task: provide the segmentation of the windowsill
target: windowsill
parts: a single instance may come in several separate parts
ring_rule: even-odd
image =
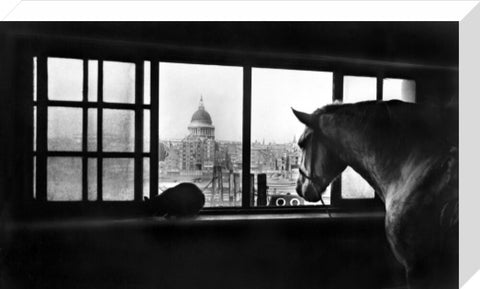
[[[382,210],[372,212],[331,212],[330,216],[325,212],[318,212],[272,213],[250,214],[245,213],[235,214],[218,214],[214,215],[204,214],[191,218],[180,218],[148,217],[124,218],[89,217],[62,219],[6,222],[5,227],[6,231],[29,230],[53,230],[62,229],[66,230],[85,229],[141,228],[162,227],[204,226],[229,225],[234,225],[241,224],[245,225],[268,224],[289,224],[293,223],[304,224],[314,223],[323,224],[378,221],[383,222],[385,214]]]

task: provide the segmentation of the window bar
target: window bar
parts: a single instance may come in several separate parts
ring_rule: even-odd
[[[101,202],[103,199],[103,158],[102,154],[103,148],[103,140],[102,136],[103,128],[103,60],[99,59],[98,62],[98,72],[97,99],[98,103],[97,116],[97,150],[98,154],[97,165],[97,201]]]
[[[48,78],[47,57],[43,56],[39,56],[37,59],[37,149],[36,172],[36,198],[40,201],[47,201],[47,159],[46,155],[47,147],[47,132],[48,110],[46,105],[48,97]]]
[[[26,89],[31,97],[32,103],[31,110],[32,114],[29,115],[28,119],[29,127],[31,127],[28,142],[32,151],[32,157],[29,163],[29,169],[27,174],[28,180],[28,186],[30,189],[27,196],[22,196],[26,200],[30,201],[35,199],[36,191],[36,180],[34,180],[34,175],[36,179],[36,176],[33,171],[36,170],[36,143],[34,143],[34,133],[36,136],[36,131],[37,97],[33,95],[36,88],[37,71],[36,69],[37,57],[33,57],[25,60],[25,71],[30,73],[32,80],[29,84],[30,84]],[[23,69],[21,73],[23,74]]]
[[[377,76],[376,87],[376,100],[379,101],[383,99],[383,90],[384,78],[383,74],[381,74]],[[377,201],[380,201],[379,195],[375,192],[374,193],[374,197],[373,199]]]
[[[252,77],[252,70],[251,66],[244,66],[243,71],[243,115],[242,142],[243,140],[242,149],[242,163],[242,208],[250,208],[250,201],[253,196],[253,191],[250,191],[250,170],[251,138],[251,99]]]
[[[332,101],[343,101],[343,81],[344,75],[340,72],[333,72],[333,86]],[[341,179],[341,174],[331,183],[331,206],[335,206],[339,205],[342,200],[341,195],[342,186]]]
[[[134,158],[136,153],[132,152],[104,152],[100,153],[96,152],[89,151],[91,152],[73,151],[49,151],[45,153],[47,157],[53,156],[58,157],[80,157],[85,156],[88,158],[99,158],[100,156],[104,158]],[[142,156],[144,157],[148,157],[149,155],[143,152]]]
[[[54,100],[50,100],[46,102],[49,107],[57,106],[66,107],[64,106],[71,107],[77,107],[81,108],[85,107],[92,108],[99,108],[101,104],[97,103],[87,102],[86,103],[82,101],[72,101]],[[103,108],[112,109],[116,109],[135,110],[136,108],[135,104],[119,103],[103,103],[102,106]],[[146,109],[150,108],[150,106],[148,105],[142,105],[142,107]]]
[[[136,61],[135,66],[135,134],[135,146],[134,150],[135,154],[134,163],[134,201],[142,201],[143,191],[143,155],[142,157],[143,149],[143,106],[144,72],[144,64],[143,60],[141,61]]]
[[[87,106],[88,100],[88,59],[84,59],[83,62],[83,104],[85,105],[82,110],[83,117],[82,118],[82,199],[84,202],[88,201],[88,159],[86,155],[87,150],[88,126],[88,110]]]
[[[30,201],[34,199],[34,192],[37,189],[33,187],[35,183],[34,176],[34,166],[36,166],[36,148],[34,143],[34,136],[37,132],[33,130],[36,129],[36,116],[37,103],[36,94],[34,97],[34,89],[36,89],[37,70],[36,69],[37,61],[36,57],[27,57],[22,60],[22,64],[20,64],[20,67],[25,67],[19,72],[23,75],[29,73],[32,77],[32,81],[29,81],[25,88],[24,92],[22,89],[21,94],[29,95],[32,102],[31,109],[31,114],[27,116],[27,118],[29,125],[28,143],[32,152],[32,156],[29,160],[28,170],[26,175],[28,180],[27,184],[29,189],[27,195],[23,195],[20,197],[24,200]]]
[[[377,75],[376,90],[376,100],[379,101],[383,99],[383,76],[379,75],[378,77]]]
[[[160,63],[155,60],[151,60],[151,78],[150,82],[151,92],[150,96],[151,100],[150,127],[150,191],[150,198],[158,194],[159,179],[158,177],[159,143],[159,67]]]

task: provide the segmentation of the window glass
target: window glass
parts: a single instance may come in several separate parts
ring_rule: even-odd
[[[151,84],[151,62],[149,61],[145,61],[144,64],[144,104],[150,104],[150,100]]]
[[[48,140],[48,150],[53,151],[80,151],[82,147],[82,108],[60,107],[48,107],[48,126],[47,130]]]
[[[146,110],[148,109],[144,110],[144,116],[143,114],[144,120],[143,136],[144,138],[143,147],[143,151],[146,152],[150,152],[150,110]]]
[[[98,61],[96,60],[89,60],[88,63],[88,101],[93,102],[97,102],[98,88]]]
[[[371,100],[376,100],[376,77],[371,77],[344,76],[344,88],[343,103],[350,103]],[[342,198],[347,199],[352,199],[373,198],[375,193],[373,188],[356,172],[351,167],[347,167],[342,174]]]
[[[33,57],[33,101],[37,101],[37,57]]]
[[[343,103],[352,103],[371,100],[376,100],[376,79],[377,78],[373,77],[344,76],[344,85],[343,90],[344,88]]]
[[[47,157],[47,201],[80,201],[82,198],[82,159],[77,157]]]
[[[280,206],[315,205],[321,205],[321,202],[313,203],[308,202],[299,197],[296,192],[296,181],[299,175],[298,164],[302,152],[296,143],[306,127],[299,122],[292,112],[291,108],[307,112],[312,112],[316,109],[332,102],[333,73],[329,72],[321,72],[275,69],[253,68],[252,73],[252,119],[251,124],[252,129],[251,141],[251,171],[255,176],[255,205]],[[323,196],[325,204],[330,204],[330,185]],[[267,202],[257,195],[262,195],[266,185]]]
[[[122,152],[133,152],[134,148],[135,122],[134,111],[130,110],[103,109],[103,151]]]
[[[133,63],[119,62],[105,61],[103,70],[103,99],[105,102],[126,103],[135,103],[135,64]]]
[[[47,61],[48,69],[48,99],[53,100],[82,101],[83,97],[83,60],[60,58],[53,58],[49,57]]]
[[[88,151],[96,151],[97,149],[97,122],[98,114],[97,109],[88,109],[88,126],[87,131],[88,129],[87,138],[87,147]]]
[[[87,174],[88,176],[88,199],[89,201],[93,201],[97,200],[97,191],[98,193],[97,186],[97,164],[98,162],[96,158],[88,158],[87,162],[88,164]]]
[[[146,157],[144,158],[143,159],[143,196],[146,197],[150,198],[150,158]]]
[[[103,186],[103,200],[108,201],[130,201],[134,200],[134,158],[105,158],[103,161],[103,180],[102,178]]]
[[[237,200],[241,194],[240,182],[230,185],[229,179],[236,177],[241,181],[242,155],[242,133],[243,69],[239,67],[169,63],[160,63],[159,79],[160,83],[159,112],[159,190],[163,191],[182,182],[193,182],[203,191],[206,197],[205,207],[234,206],[241,204],[235,200],[234,192],[237,192]]]
[[[401,100],[407,102],[416,102],[416,96],[415,92],[416,88],[416,84],[414,80],[398,79],[387,79],[389,78],[383,80],[383,100],[391,100],[396,99]]]
[[[33,151],[36,151],[37,135],[37,106],[34,106],[33,109]]]

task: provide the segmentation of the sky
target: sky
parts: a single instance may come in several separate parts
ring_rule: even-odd
[[[242,129],[242,117],[243,73],[241,67],[237,67],[167,63],[160,63],[160,91],[159,126],[161,139],[177,139],[185,137],[188,132],[187,127],[193,114],[198,108],[200,97],[202,95],[205,108],[209,113],[215,127],[215,137],[219,140],[241,141]],[[300,110],[311,112],[320,107],[331,102],[332,96],[332,72],[322,72],[253,68],[252,73],[252,141],[259,141],[267,143],[282,143],[291,142],[294,138],[298,139],[304,129],[304,125],[295,119],[290,107]]]
[[[252,68],[252,114],[251,129],[252,133],[251,140],[268,143],[272,142],[279,143],[293,142],[294,136],[297,141],[306,127],[298,121],[292,112],[291,108],[310,113],[316,109],[332,102],[332,96],[333,74],[329,72],[308,71],[275,69]]]

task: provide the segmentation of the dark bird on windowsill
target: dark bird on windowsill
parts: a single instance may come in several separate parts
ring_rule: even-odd
[[[205,197],[202,191],[193,183],[181,183],[178,185],[168,189],[158,195],[154,196],[151,200],[146,197],[144,198],[146,203],[149,214],[157,216],[163,216],[167,218],[177,217],[175,218],[192,217],[196,216],[203,207],[205,203]]]

